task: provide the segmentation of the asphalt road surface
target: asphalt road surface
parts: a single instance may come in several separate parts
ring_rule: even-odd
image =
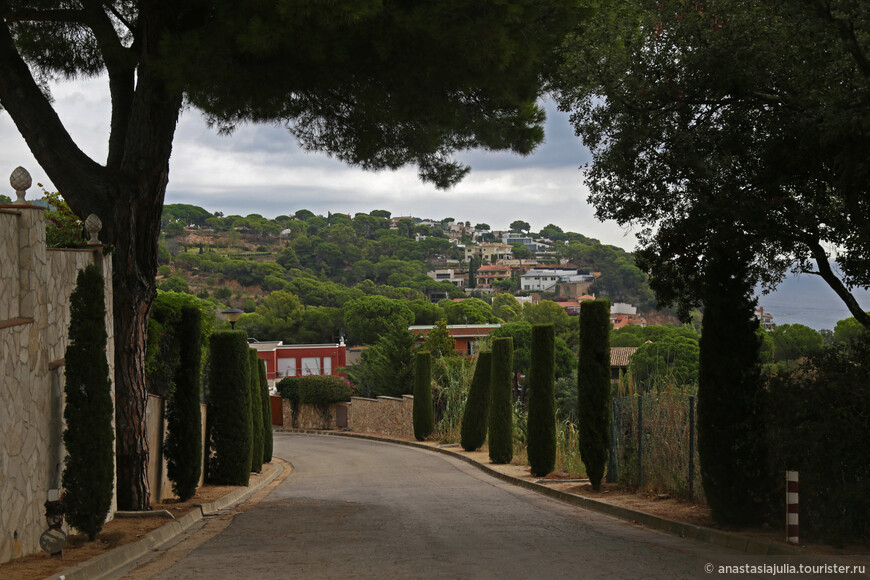
[[[692,540],[679,538],[561,503],[495,479],[458,460],[443,455],[398,445],[347,438],[275,433],[275,455],[292,463],[294,472],[257,505],[233,517],[224,528],[153,577],[163,579],[196,578],[297,578],[301,579],[344,578],[400,579],[458,578],[535,579],[544,578],[709,578],[704,565],[734,561],[736,554]]]

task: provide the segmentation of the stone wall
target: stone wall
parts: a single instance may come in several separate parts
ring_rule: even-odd
[[[413,396],[405,394],[402,398],[384,397],[378,397],[374,399],[352,397],[348,412],[348,430],[364,433],[375,433],[413,439]]]
[[[64,364],[69,314],[69,296],[75,286],[77,270],[91,261],[100,265],[107,281],[111,280],[111,261],[102,254],[102,246],[92,246],[85,250],[50,250],[46,249],[44,208],[27,205],[0,206],[0,371],[0,562],[39,551],[38,538],[46,528],[43,505],[50,489],[59,489],[64,452],[62,448]],[[107,330],[110,336],[107,354],[111,376],[114,376],[111,287],[110,281],[107,286]]]
[[[378,397],[374,399],[352,397],[350,403],[338,403],[329,406],[328,416],[325,420],[321,411],[312,405],[301,404],[294,420],[291,403],[287,400],[283,399],[283,426],[299,429],[323,429],[332,430],[336,429],[336,407],[342,406],[347,408],[348,430],[363,433],[373,433],[413,439],[413,396],[405,394],[402,398]]]

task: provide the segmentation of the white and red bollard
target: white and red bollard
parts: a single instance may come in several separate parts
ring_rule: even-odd
[[[799,544],[798,507],[798,489],[799,479],[797,471],[786,471],[787,513],[787,543]]]

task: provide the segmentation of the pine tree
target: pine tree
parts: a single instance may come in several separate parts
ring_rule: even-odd
[[[556,452],[555,408],[555,335],[554,324],[534,325],[532,331],[531,364],[528,382],[530,389],[528,409],[528,455],[532,476],[543,477],[552,472],[555,466]]]
[[[733,252],[717,248],[707,266],[704,297],[703,332],[700,342],[700,362],[698,400],[698,441],[702,484],[715,521],[733,524],[751,524],[760,520],[764,496],[764,478],[766,458],[762,402],[762,384],[759,363],[760,340],[756,332],[758,322],[754,315],[755,301],[752,297],[753,285],[746,279],[746,267]]]
[[[478,354],[474,375],[470,387],[462,419],[461,434],[461,445],[467,451],[475,451],[483,445],[486,439],[487,433],[490,393],[492,352],[486,351]]]
[[[609,447],[610,405],[609,314],[610,302],[605,300],[594,300],[581,302],[580,325],[580,341],[578,371],[578,419],[580,453],[593,488],[598,491],[604,473]]]
[[[265,360],[259,359],[258,363],[259,369],[259,380],[262,399],[264,440],[263,445],[263,463],[267,463],[271,462],[273,453],[273,434],[270,398],[267,377],[266,365]]]
[[[262,471],[264,440],[262,405],[262,399],[259,375],[259,359],[256,349],[249,348],[249,352],[250,374],[249,375],[251,424],[252,428],[251,455],[251,472],[258,473]]]
[[[64,416],[66,423],[63,438],[67,454],[63,475],[65,515],[69,524],[87,534],[92,541],[101,530],[111,506],[114,475],[111,382],[106,354],[107,336],[105,319],[104,280],[99,268],[92,263],[78,273],[76,286],[70,297],[69,342],[65,352],[65,390],[66,398]]]
[[[431,356],[429,352],[424,351],[417,353],[415,361],[415,383],[413,407],[413,418],[414,436],[419,441],[425,440],[434,430],[434,415],[431,379]]]
[[[513,339],[508,337],[494,339],[492,345],[492,361],[488,429],[488,444],[490,461],[495,464],[507,464],[513,459],[513,411],[511,383],[513,363]]]
[[[167,407],[168,434],[164,443],[164,453],[167,460],[168,477],[172,483],[174,493],[184,502],[195,495],[201,473],[202,459],[200,392],[201,368],[201,337],[202,323],[200,310],[194,307],[186,306],[181,308],[181,317],[176,331],[179,348],[179,363],[176,369],[174,380],[175,387]]]
[[[212,452],[207,466],[210,482],[221,485],[248,485],[251,471],[252,434],[250,372],[251,366],[246,332],[230,330],[214,332],[210,339],[210,364],[208,414],[210,448]]]

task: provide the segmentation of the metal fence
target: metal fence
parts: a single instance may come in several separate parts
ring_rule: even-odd
[[[700,472],[697,447],[696,397],[692,395],[665,393],[647,393],[617,398],[612,401],[611,448],[608,469],[608,481],[616,481],[639,490],[699,501],[704,499],[700,483]]]

